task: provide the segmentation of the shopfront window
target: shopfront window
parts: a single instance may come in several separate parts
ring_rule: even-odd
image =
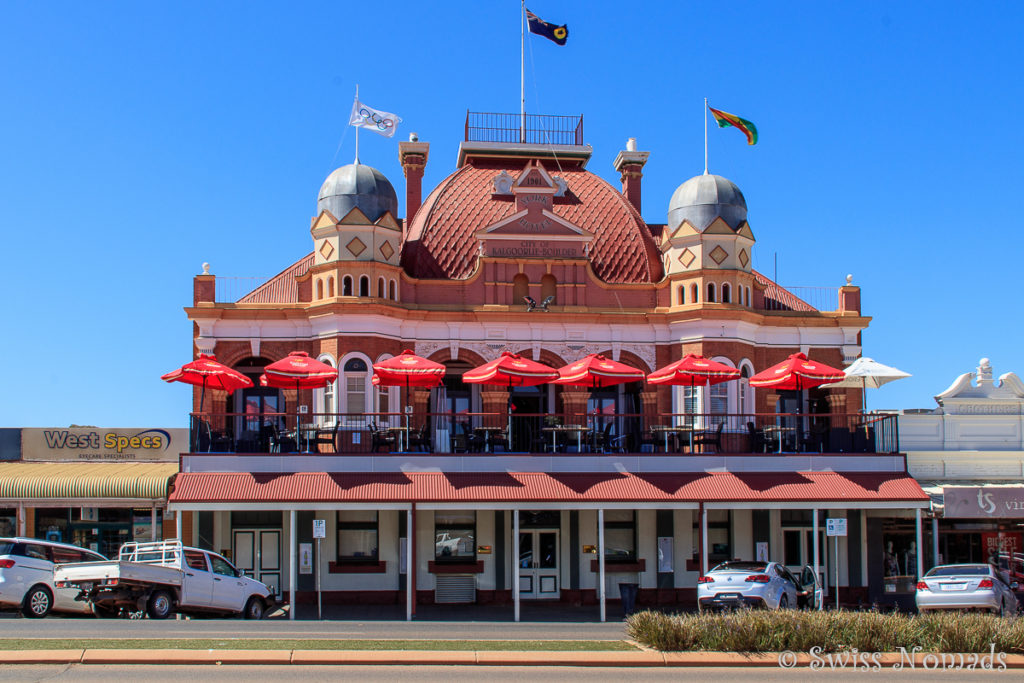
[[[611,562],[637,562],[636,526],[635,510],[604,510],[604,530],[605,560]]]
[[[339,511],[337,519],[338,551],[337,558],[339,563],[358,563],[377,562],[379,557],[379,524],[377,511]]]
[[[731,512],[727,510],[707,510],[708,542],[707,552],[710,566],[725,561],[734,559],[731,546]],[[693,535],[692,546],[695,552],[693,559],[697,563],[701,560],[698,551],[700,547],[700,526],[699,515],[695,515],[695,520],[693,526]]]
[[[918,572],[917,559],[916,528],[913,522],[900,520],[887,520],[883,526],[883,551],[882,556],[885,593],[915,593]]]
[[[435,560],[440,562],[449,561],[457,561],[461,562],[475,560],[476,554],[475,530],[476,520],[476,511],[436,511],[435,516]]]
[[[12,509],[0,509],[0,537],[9,537],[17,535],[17,521],[16,510]]]

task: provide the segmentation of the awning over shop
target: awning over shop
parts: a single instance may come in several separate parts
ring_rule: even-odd
[[[180,473],[169,500],[172,505],[192,503],[477,503],[631,503],[791,502],[824,503],[914,503],[917,508],[929,500],[915,480],[905,474],[813,472],[783,473],[740,473],[714,472],[670,474],[588,473],[395,473],[355,474],[307,473],[279,474],[217,473]]]
[[[170,478],[178,472],[178,463],[91,463],[74,462],[32,463],[0,463],[0,501],[19,502],[46,500],[81,500],[161,501],[167,498]]]

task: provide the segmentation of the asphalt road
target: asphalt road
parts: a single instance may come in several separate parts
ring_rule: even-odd
[[[61,682],[103,682],[144,678],[149,683],[214,680],[227,682],[254,683],[265,681],[278,683],[312,683],[320,681],[396,682],[479,683],[535,683],[539,681],[602,683],[621,683],[625,680],[678,682],[684,680],[712,681],[726,683],[748,683],[753,679],[765,683],[811,680],[848,681],[879,680],[947,683],[964,680],[1020,680],[1020,671],[988,672],[936,672],[916,670],[869,672],[824,672],[805,669],[745,668],[683,668],[508,667],[430,666],[225,666],[221,667],[161,666],[38,665],[24,666],[0,665],[0,682],[56,681]]]
[[[622,621],[604,623],[532,622],[366,621],[291,621],[277,619],[250,621],[237,619],[147,620],[101,620],[90,618],[49,618],[36,620],[5,614],[0,618],[0,638],[247,638],[377,639],[542,640],[616,640],[625,637]]]

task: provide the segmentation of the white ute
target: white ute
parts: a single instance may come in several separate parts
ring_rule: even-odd
[[[265,584],[245,576],[224,558],[213,552],[183,546],[177,539],[152,543],[127,543],[122,546],[117,561],[59,564],[54,569],[54,583],[58,588],[77,587],[81,592],[77,599],[89,602],[95,614],[102,617],[117,617],[122,611],[131,612],[145,611],[152,619],[164,619],[174,613],[213,613],[241,615],[248,619],[260,619],[273,602],[273,597]]]

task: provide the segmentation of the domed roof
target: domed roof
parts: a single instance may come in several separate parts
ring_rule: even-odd
[[[397,218],[398,199],[394,188],[385,176],[379,170],[359,163],[342,166],[331,173],[320,188],[317,205],[317,214],[327,209],[337,220],[344,218],[352,209],[357,207],[372,221],[376,221],[386,212],[390,211]]]
[[[426,198],[409,225],[407,240],[403,248],[402,265],[411,276],[420,278],[467,279],[476,269],[480,245],[474,233],[514,214],[515,205],[511,198],[494,195],[494,178],[504,171],[517,178],[527,163],[525,159],[494,160],[472,159],[438,185]],[[662,278],[662,266],[659,252],[649,229],[637,211],[619,191],[597,176],[576,165],[563,162],[560,169],[548,169],[567,183],[565,198],[556,198],[552,210],[559,217],[595,235],[589,257],[594,273],[606,283],[657,282]]]
[[[740,226],[747,218],[747,206],[743,194],[733,182],[721,176],[709,174],[692,177],[678,187],[670,200],[668,214],[669,228],[674,230],[686,219],[697,231],[702,231],[720,216],[733,230],[738,230]]]

